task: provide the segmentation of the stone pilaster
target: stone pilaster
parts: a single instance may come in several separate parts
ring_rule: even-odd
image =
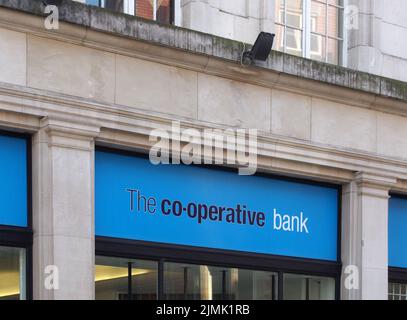
[[[388,281],[388,209],[389,191],[392,185],[396,183],[396,179],[363,173],[358,173],[353,181],[343,187],[342,208],[342,258],[343,268],[341,294],[342,299],[354,300],[359,299],[365,299],[383,300],[387,299]],[[358,282],[352,282],[352,286],[345,280],[351,277]]]
[[[41,122],[41,129],[33,136],[33,223],[34,235],[33,258],[33,283],[34,299],[94,299],[94,294],[94,187],[94,138],[99,132],[99,128],[85,124],[81,124],[49,118],[44,118]]]

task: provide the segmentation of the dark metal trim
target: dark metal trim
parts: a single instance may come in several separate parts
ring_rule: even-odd
[[[132,286],[132,262],[128,262],[128,291],[127,300],[132,300],[132,291],[133,293]]]
[[[0,246],[23,247],[27,247],[32,245],[33,241],[33,232],[31,229],[25,228],[10,227],[4,226],[0,226]]]
[[[102,237],[96,236],[96,254],[105,256],[132,257],[136,257],[142,259],[154,260],[165,259],[165,261],[195,264],[207,264],[212,266],[237,267],[252,270],[277,271],[282,270],[289,273],[302,273],[323,276],[334,276],[341,273],[341,264],[337,262],[296,258],[280,256],[221,250],[208,248],[183,246],[184,245],[171,245],[162,243],[158,243]]]
[[[282,271],[279,271],[278,274],[278,300],[283,300],[284,298],[284,290],[283,286],[284,280],[284,275]]]
[[[164,259],[160,259],[158,262],[158,280],[157,287],[158,285],[157,292],[158,298],[159,300],[163,300],[164,296],[164,264],[165,260]]]
[[[170,0],[170,24],[174,25],[175,23],[175,0]]]
[[[403,268],[389,267],[388,274],[389,272],[389,282],[402,283],[407,283],[407,268]]]

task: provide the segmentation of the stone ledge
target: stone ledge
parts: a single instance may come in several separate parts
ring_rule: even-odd
[[[91,6],[68,0],[63,0],[59,10],[61,21],[83,26],[91,29],[168,47],[227,60],[239,64],[242,51],[251,47],[240,42],[175,26],[159,24],[155,22]],[[268,60],[263,63],[256,63],[255,67],[276,72],[283,73],[342,87],[348,88],[400,100],[407,101],[407,83],[375,75],[286,54],[273,50]],[[36,15],[44,16],[42,0],[0,0],[0,7],[17,10]]]

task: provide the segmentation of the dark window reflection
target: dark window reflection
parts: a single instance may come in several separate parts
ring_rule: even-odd
[[[170,300],[271,300],[276,299],[277,293],[277,274],[269,272],[247,270],[232,268],[215,267],[199,265],[195,265],[172,263],[166,263],[164,269],[164,298]]]
[[[335,300],[335,279],[333,278],[312,276],[302,275],[288,274],[284,274],[283,287],[284,296],[284,300]]]
[[[113,258],[100,256],[96,256],[95,277],[95,298],[99,300],[150,300],[157,299],[157,290],[158,268],[157,262],[150,261],[120,258]]]
[[[125,2],[122,0],[105,0],[105,8],[110,10],[119,12],[123,12],[124,8],[123,2]]]
[[[158,1],[157,6],[156,20],[159,22],[169,24],[171,23],[171,0],[161,0],[163,1]]]

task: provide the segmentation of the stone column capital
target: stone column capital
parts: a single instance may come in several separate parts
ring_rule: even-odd
[[[94,140],[100,133],[100,125],[82,121],[74,121],[56,117],[50,117],[48,116],[41,119],[40,124],[40,130],[46,133],[42,136],[41,140],[51,146],[67,147],[68,148],[88,150],[92,148]]]
[[[359,193],[361,195],[374,196],[372,197],[384,198],[389,199],[389,192],[392,187],[397,183],[397,178],[392,176],[380,175],[374,173],[362,172],[358,172],[355,176],[355,181],[358,187]]]
[[[76,135],[85,137],[94,138],[98,136],[100,132],[100,124],[82,121],[75,119],[77,121],[72,121],[72,119],[66,119],[59,117],[53,117],[47,116],[42,118],[40,122],[40,127],[46,129],[49,133],[57,135],[64,135],[62,134],[71,135]]]

